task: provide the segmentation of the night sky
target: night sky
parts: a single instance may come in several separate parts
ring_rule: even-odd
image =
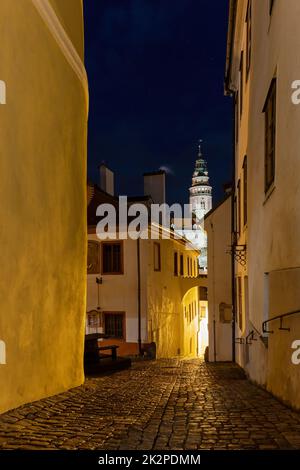
[[[90,92],[90,104],[88,154],[88,178],[98,183],[97,165],[103,160],[116,173],[116,194],[138,195],[143,193],[143,172],[157,170],[162,166],[170,169],[167,180],[167,194],[169,203],[177,202],[188,203],[188,191],[196,157],[198,139],[203,139],[203,153],[207,159],[215,203],[222,198],[223,192],[222,184],[231,180],[232,100],[223,96],[223,87],[225,64],[228,6],[227,0],[221,0],[216,3],[209,0],[85,0],[85,52]]]

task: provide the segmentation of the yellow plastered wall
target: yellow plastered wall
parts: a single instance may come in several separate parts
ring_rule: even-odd
[[[198,353],[198,340],[199,320],[199,316],[198,287],[193,287],[186,293],[183,299],[182,306],[183,326],[182,345],[182,352],[184,356],[197,357]]]
[[[0,277],[0,340],[5,343],[6,364],[0,364],[0,412],[65,390],[83,383],[83,352],[86,280],[86,160],[87,100],[82,83],[70,65],[41,16],[29,0],[0,0],[0,26],[2,46],[0,50],[1,80],[5,81],[7,90],[6,103],[0,107]],[[81,0],[70,2],[52,1],[57,11],[64,5],[61,13],[79,53],[83,51],[83,26]]]
[[[171,239],[169,240],[160,240],[161,267],[160,271],[154,271],[154,241],[149,242],[149,250],[147,288],[148,336],[149,341],[155,341],[157,348],[157,358],[163,358],[190,355],[190,339],[193,335],[192,346],[192,354],[196,352],[197,336],[197,329],[186,328],[184,314],[184,297],[187,291],[190,291],[188,301],[197,303],[197,289],[192,287],[202,284],[194,271],[188,276],[186,264],[188,258],[196,265],[197,263],[198,251],[186,250],[185,245],[175,240]],[[174,253],[178,254],[178,275],[174,276]],[[180,276],[180,255],[182,254],[184,258],[184,273]],[[193,320],[193,325],[196,324],[196,316]]]

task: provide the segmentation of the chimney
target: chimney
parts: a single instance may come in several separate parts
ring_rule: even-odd
[[[164,204],[166,200],[165,181],[166,172],[162,170],[158,171],[149,173],[144,173],[144,196],[151,196],[154,203],[157,204]]]
[[[105,192],[113,196],[114,196],[114,175],[113,171],[108,168],[105,163],[101,163],[99,166],[100,178],[100,188]]]
[[[232,183],[230,182],[226,182],[228,183],[223,184],[223,187],[225,195],[228,195],[232,193]]]

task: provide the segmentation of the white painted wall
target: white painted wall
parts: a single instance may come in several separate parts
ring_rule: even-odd
[[[100,291],[100,305],[101,311],[124,311],[126,318],[126,342],[138,342],[138,329],[137,325],[138,309],[137,284],[137,241],[129,239],[123,241],[124,263],[124,274],[117,275],[89,274],[87,277],[87,312],[97,308],[98,296],[98,286],[96,282],[96,277],[102,277],[102,283],[99,287]],[[146,278],[142,271],[141,282],[141,289],[143,298],[142,307],[142,341],[147,342],[146,321]],[[141,255],[143,260],[147,256],[146,247],[142,246]],[[96,234],[89,234],[89,240],[99,241]],[[142,245],[147,242],[141,242]]]
[[[209,344],[208,323],[208,301],[199,300],[199,314],[198,335],[198,356],[204,358],[205,351]],[[205,312],[205,314],[203,317],[202,314],[202,308]]]
[[[224,303],[231,306],[231,256],[227,253],[231,244],[231,197],[229,197],[218,207],[206,216],[205,221],[205,226],[208,236],[208,321],[209,343],[209,361],[227,361],[232,360],[232,344],[231,323],[222,323],[220,317],[220,304]]]
[[[299,293],[300,289],[300,248],[299,244],[300,228],[300,179],[300,161],[299,157],[300,141],[299,129],[300,123],[300,109],[291,102],[291,83],[299,77],[300,65],[299,55],[290,52],[300,47],[300,36],[298,20],[300,15],[300,3],[296,0],[290,0],[288,9],[285,1],[277,0],[270,19],[266,0],[263,7],[255,2],[253,6],[254,26],[254,44],[260,44],[254,50],[250,92],[251,98],[248,151],[249,155],[249,267],[250,320],[260,326],[264,318],[263,298],[267,295],[269,299],[269,310],[266,315],[270,317],[300,307]],[[259,353],[260,344],[252,346],[250,353],[250,362],[247,369],[252,378],[265,385],[279,397],[300,407],[300,369],[291,364],[291,344],[296,335],[300,336],[299,325],[300,317],[285,322],[292,328],[290,333],[277,330],[276,323],[271,325],[276,331],[269,339],[269,348],[262,357]],[[277,77],[277,117],[275,189],[267,200],[264,193],[264,116],[261,111],[272,79],[275,73]],[[265,292],[264,273],[270,273],[270,285],[269,292]]]
[[[300,242],[300,161],[299,157],[300,141],[300,107],[292,104],[292,82],[300,78],[300,57],[297,51],[300,46],[300,32],[299,28],[300,4],[299,0],[289,0],[288,7],[286,0],[275,0],[272,15],[269,15],[269,0],[252,0],[252,50],[250,74],[245,87],[244,101],[246,110],[239,127],[239,141],[237,145],[237,180],[240,176],[243,156],[248,154],[248,226],[240,241],[247,243],[248,264],[244,274],[238,265],[238,273],[249,277],[249,306],[244,308],[245,326],[239,334],[244,337],[254,327],[261,332],[264,320],[300,307]],[[300,338],[300,316],[295,316],[283,323],[291,328],[290,332],[278,330],[279,323],[272,322],[270,328],[275,331],[269,338],[268,350],[259,339],[249,346],[249,362],[245,363],[245,346],[237,346],[237,354],[238,362],[245,367],[251,379],[266,387],[278,397],[300,409],[300,367],[291,363],[292,345],[293,340]],[[266,196],[264,186],[265,119],[263,109],[271,81],[275,75],[277,79],[276,158],[276,171],[273,191]],[[244,18],[247,2],[243,1],[239,3],[238,16],[238,24],[234,56],[236,71],[241,50],[245,47],[245,25]],[[238,86],[238,74],[233,79]],[[265,282],[267,273],[270,282]],[[242,299],[245,306],[245,292]]]

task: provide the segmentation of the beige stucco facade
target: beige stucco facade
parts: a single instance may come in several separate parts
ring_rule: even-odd
[[[99,307],[102,312],[124,312],[125,316],[125,323],[126,341],[130,346],[131,350],[137,353],[138,341],[138,328],[137,319],[138,299],[137,246],[137,240],[127,239],[129,240],[122,240],[123,264],[124,268],[122,274],[102,274],[100,269],[98,273],[87,275],[87,304],[86,309],[88,313],[98,309],[98,291],[99,293]],[[143,343],[147,341],[147,333],[145,313],[147,281],[144,269],[141,273],[141,339]],[[140,245],[140,253],[141,261],[144,265],[147,252],[145,242]],[[101,243],[95,233],[89,233],[88,240],[98,243],[101,248]],[[101,275],[102,283],[100,286],[96,283],[96,279]],[[94,333],[93,329],[87,325],[87,333]],[[121,347],[121,354],[124,348]]]
[[[6,105],[0,105],[0,180],[1,213],[0,246],[0,340],[5,349],[0,366],[0,412],[68,389],[83,383],[83,352],[86,284],[86,142],[88,99],[87,84],[83,63],[83,16],[81,0],[66,0],[62,1],[0,0],[0,28],[3,47],[0,52],[1,74],[0,78],[6,84]]]
[[[243,162],[247,154],[247,189],[248,206],[247,223],[242,225],[236,240],[239,245],[246,245],[247,261],[245,267],[236,262],[236,276],[242,278],[242,322],[237,322],[237,335],[243,343],[236,346],[237,360],[247,371],[251,379],[264,386],[281,399],[300,409],[300,366],[292,363],[292,343],[300,338],[300,314],[285,318],[282,326],[290,330],[279,329],[280,320],[273,321],[266,326],[274,333],[267,334],[263,332],[262,323],[279,315],[300,309],[300,211],[300,178],[300,161],[299,157],[300,141],[300,106],[292,102],[292,83],[300,78],[300,59],[297,51],[300,45],[300,34],[298,20],[300,16],[300,4],[298,0],[274,0],[272,11],[268,0],[239,1],[230,3],[233,10],[236,6],[235,28],[232,35],[232,45],[228,70],[228,88],[243,98],[243,111],[236,114],[236,190],[239,182],[243,201]],[[271,83],[276,83],[275,148],[275,163],[274,180],[266,191],[265,184],[265,117],[265,107]],[[247,51],[247,8],[251,7],[251,58],[249,73],[244,68],[244,78],[242,87],[240,65],[242,51]],[[253,330],[256,341],[246,342],[246,337]],[[240,217],[243,221],[243,204],[241,204]],[[239,211],[237,206],[237,219]]]
[[[209,361],[213,362],[226,361],[232,361],[232,298],[231,265],[230,247],[231,245],[231,208],[232,200],[230,195],[220,204],[206,215],[205,220],[205,229],[207,233],[208,241],[208,321],[209,343]]]

